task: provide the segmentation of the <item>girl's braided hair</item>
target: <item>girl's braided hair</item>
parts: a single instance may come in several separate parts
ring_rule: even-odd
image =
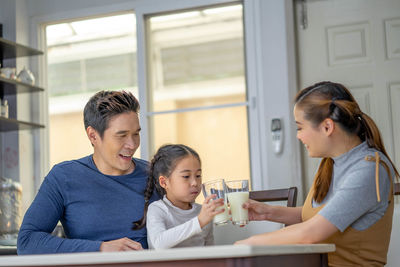
[[[197,152],[191,148],[185,145],[181,144],[168,144],[160,147],[156,153],[151,160],[146,188],[144,193],[144,197],[145,203],[143,216],[140,220],[133,222],[132,230],[137,230],[143,228],[146,223],[146,217],[150,199],[155,189],[161,198],[166,194],[165,190],[159,183],[159,177],[162,176],[169,177],[175,168],[178,162],[183,158],[190,155],[195,157],[199,162],[201,162],[200,158]]]

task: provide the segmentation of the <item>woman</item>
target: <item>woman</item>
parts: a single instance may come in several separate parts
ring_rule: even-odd
[[[314,180],[313,185],[303,206],[294,208],[273,206],[251,200],[243,206],[249,210],[249,220],[268,220],[292,225],[274,232],[257,235],[235,243],[257,245],[307,243],[335,243],[336,251],[328,256],[329,266],[364,265],[383,266],[386,262],[392,224],[393,208],[393,176],[400,176],[386,152],[378,129],[372,119],[361,111],[353,96],[343,85],[330,82],[321,82],[300,91],[295,98],[294,116],[298,127],[297,137],[302,141],[308,151],[310,157],[318,157],[322,159]]]

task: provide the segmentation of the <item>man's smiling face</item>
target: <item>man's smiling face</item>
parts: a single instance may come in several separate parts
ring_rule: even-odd
[[[96,131],[96,138],[92,142],[94,146],[94,150],[93,159],[98,169],[104,174],[117,176],[131,173],[134,169],[134,164],[132,160],[132,157],[136,151],[140,144],[140,127],[138,114],[134,112],[127,112],[116,115],[111,118],[108,124],[108,128],[104,132],[102,139]]]

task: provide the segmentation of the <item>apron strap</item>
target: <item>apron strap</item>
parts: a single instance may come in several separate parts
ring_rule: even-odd
[[[376,165],[375,174],[376,192],[377,196],[377,201],[380,202],[380,198],[379,181],[379,166],[381,162],[387,172],[390,180],[390,196],[394,195],[393,194],[393,190],[392,179],[390,170],[388,166],[385,162],[381,160],[378,152],[375,152],[375,157],[371,156],[366,156],[365,159],[367,161],[375,161]],[[390,197],[389,202],[391,199]]]

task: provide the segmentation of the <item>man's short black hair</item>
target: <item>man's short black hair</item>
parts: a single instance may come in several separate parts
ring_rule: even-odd
[[[140,108],[139,103],[132,93],[124,91],[100,91],[90,98],[84,109],[84,125],[86,130],[90,126],[94,128],[100,135],[102,139],[104,132],[108,127],[109,122],[112,117],[126,112],[133,112],[138,113]]]

